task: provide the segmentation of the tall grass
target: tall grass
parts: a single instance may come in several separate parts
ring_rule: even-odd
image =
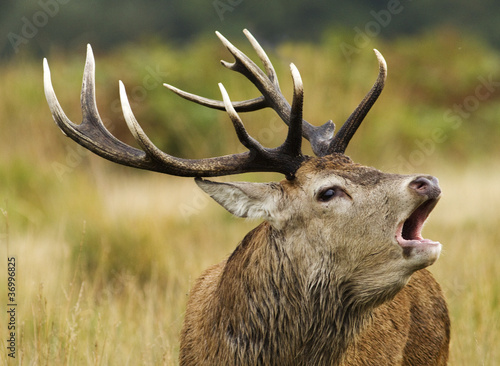
[[[81,150],[61,134],[53,124],[42,92],[41,61],[25,61],[3,65],[0,89],[0,209],[0,259],[0,364],[25,365],[170,365],[176,363],[179,335],[188,292],[194,280],[204,269],[226,257],[256,222],[234,219],[200,193],[192,180],[158,175],[115,166]],[[439,177],[445,195],[430,218],[423,234],[444,244],[443,256],[431,267],[446,293],[452,318],[451,365],[495,365],[500,363],[500,268],[498,261],[500,195],[497,186],[500,179],[498,106],[496,90],[454,128],[446,120],[445,113],[474,94],[481,76],[497,80],[499,55],[473,40],[455,39],[453,33],[443,33],[377,45],[389,62],[389,80],[386,90],[347,151],[357,161],[388,170],[429,173]],[[98,104],[104,120],[117,136],[132,143],[116,106],[118,78],[123,78],[136,114],[154,140],[167,151],[187,157],[199,157],[241,151],[225,114],[206,110],[178,100],[158,85],[143,83],[152,70],[160,70],[164,81],[218,99],[216,82],[222,80],[235,100],[257,95],[242,78],[218,66],[218,59],[231,59],[216,42],[201,42],[183,50],[153,43],[123,49],[111,55],[96,55]],[[306,119],[318,125],[330,118],[343,121],[373,82],[377,63],[368,48],[348,62],[339,51],[340,39],[330,36],[321,45],[287,44],[274,49],[271,56],[276,65],[286,96],[291,88],[286,64],[292,60],[301,70],[306,90]],[[83,50],[81,55],[51,54],[49,60],[56,92],[70,119],[80,120],[79,87],[84,59]],[[13,256],[17,262],[17,352],[15,361],[7,356],[6,258]],[[271,112],[242,115],[251,132],[269,146],[277,145],[285,137],[285,130]],[[425,145],[436,127],[442,129],[446,141]],[[268,174],[238,177],[234,179],[266,180],[281,179]],[[424,159],[409,161],[416,150]]]

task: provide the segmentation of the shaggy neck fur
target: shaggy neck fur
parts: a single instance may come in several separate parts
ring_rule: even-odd
[[[277,359],[280,365],[338,365],[348,345],[360,331],[370,314],[369,307],[359,305],[349,283],[335,278],[335,273],[333,253],[327,255],[323,252],[316,259],[321,262],[310,268],[311,258],[303,258],[293,247],[296,243],[286,243],[282,234],[265,222],[248,234],[228,260],[216,291],[216,304],[211,311],[218,331],[213,331],[222,335],[219,345],[219,354],[235,355],[236,359],[226,360],[228,364],[275,364]],[[227,346],[231,351],[224,350]]]

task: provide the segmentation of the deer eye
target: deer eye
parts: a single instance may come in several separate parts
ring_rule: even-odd
[[[332,187],[329,187],[321,191],[320,192],[317,197],[318,201],[323,202],[327,202],[337,197],[346,196],[346,195],[345,191],[341,188],[336,186]]]

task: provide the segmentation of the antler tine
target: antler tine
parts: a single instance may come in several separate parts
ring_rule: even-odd
[[[243,32],[249,41],[259,57],[266,71],[266,73],[269,79],[275,86],[278,91],[280,91],[279,81],[278,80],[277,75],[273,66],[267,54],[252,34],[246,29],[244,29]]]
[[[264,150],[257,140],[250,136],[246,130],[230,99],[228,94],[222,83],[218,83],[223,98],[223,102],[226,110],[232,122],[238,137],[241,143],[250,150],[254,150],[264,155]]]
[[[374,50],[379,63],[379,74],[372,88],[350,116],[332,140],[328,149],[325,155],[335,153],[344,153],[349,142],[367,114],[381,93],[384,87],[387,74],[387,65],[385,60],[381,53],[375,49]]]
[[[187,100],[201,105],[210,108],[224,111],[225,109],[224,102],[199,96],[182,90],[171,85],[166,83],[162,84],[176,94],[183,98]],[[237,112],[249,112],[259,110],[268,107],[267,101],[265,100],[264,95],[256,98],[244,101],[236,101],[231,103]]]
[[[302,80],[299,71],[293,63],[290,66],[294,87],[294,92],[290,119],[290,123],[287,138],[282,146],[290,155],[295,156],[301,155],[302,130],[303,102],[303,95],[304,93]]]

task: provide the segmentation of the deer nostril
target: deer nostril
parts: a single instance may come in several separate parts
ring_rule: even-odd
[[[441,194],[441,190],[439,186],[437,178],[430,176],[426,177],[422,176],[417,178],[410,182],[409,187],[414,190],[421,195],[426,195],[430,198],[437,198]]]
[[[410,187],[418,191],[422,191],[427,189],[429,185],[431,185],[432,184],[430,180],[424,177],[419,177],[410,183]]]

